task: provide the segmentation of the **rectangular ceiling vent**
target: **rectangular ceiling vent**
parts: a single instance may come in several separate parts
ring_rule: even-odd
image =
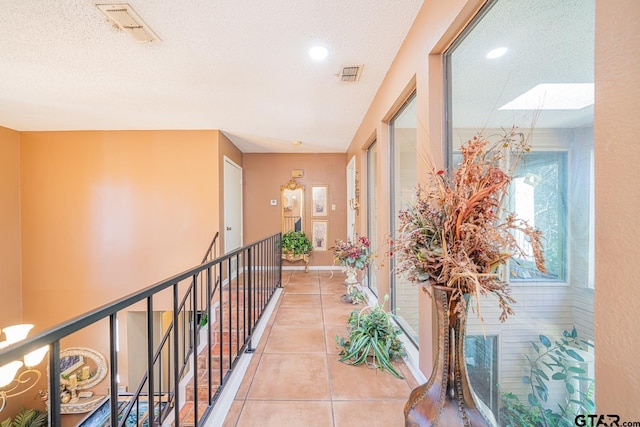
[[[354,66],[346,66],[342,68],[339,74],[339,77],[342,82],[355,82],[359,81],[362,71],[364,65],[358,65]]]
[[[106,15],[116,28],[122,29],[137,41],[142,42],[146,42],[159,41],[159,38],[133,9],[129,4],[96,4],[96,7],[102,11]]]

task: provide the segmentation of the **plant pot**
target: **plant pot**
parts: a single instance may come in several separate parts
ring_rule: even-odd
[[[358,284],[359,283],[357,279],[357,271],[355,267],[350,265],[344,265],[344,271],[346,275],[345,283],[347,286],[352,285]]]
[[[424,427],[428,426],[455,427],[496,426],[497,424],[493,415],[486,405],[477,398],[469,383],[464,356],[464,344],[466,320],[457,316],[455,310],[457,301],[451,298],[453,290],[446,286],[432,286],[438,333],[438,350],[431,376],[427,382],[412,391],[404,409],[406,427]]]

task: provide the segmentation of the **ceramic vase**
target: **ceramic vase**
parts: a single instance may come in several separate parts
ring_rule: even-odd
[[[358,284],[357,275],[357,271],[355,267],[348,264],[344,266],[346,276],[345,283],[348,287],[350,285],[352,286],[356,284]]]

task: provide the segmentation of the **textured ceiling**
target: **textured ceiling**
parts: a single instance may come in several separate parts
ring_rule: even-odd
[[[245,152],[344,152],[351,140],[421,5],[423,0],[352,0],[348,1],[290,0],[216,0],[170,1],[132,0],[128,2],[160,38],[160,42],[139,44],[123,32],[113,28],[91,0],[2,0],[0,14],[0,126],[22,131],[39,130],[221,129]],[[353,84],[339,82],[337,75],[343,65],[365,64],[360,82]],[[308,57],[307,51],[315,42],[329,46],[330,54],[326,61],[316,62]],[[304,142],[299,148],[292,145],[294,139]]]

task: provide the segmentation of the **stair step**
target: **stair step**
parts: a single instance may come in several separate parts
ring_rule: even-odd
[[[252,318],[257,320],[257,314],[261,311],[257,308],[251,309],[248,305],[248,301],[244,300],[236,301],[235,288],[230,295],[227,291],[223,290],[223,301],[216,308],[216,312],[211,324],[211,337],[212,343],[210,372],[212,384],[212,394],[218,390],[220,378],[220,356],[222,348],[222,367],[225,371],[230,368],[229,348],[231,344],[231,357],[236,358],[240,342],[246,338],[245,324],[248,322],[247,313],[252,312]],[[180,398],[185,400],[180,413],[180,426],[189,427],[195,425],[193,418],[194,397],[197,397],[199,412],[200,417],[207,408],[208,394],[208,376],[207,367],[208,361],[206,345],[198,356],[197,363],[198,387],[195,391],[192,378],[185,387],[184,395]],[[220,331],[219,320],[221,315],[224,330]],[[231,325],[229,325],[229,316],[231,316]]]
[[[182,408],[180,412],[180,427],[191,427],[195,426],[194,411],[194,402],[186,402]],[[198,410],[199,420],[202,419],[203,414],[207,407],[207,403],[198,403]],[[171,424],[175,426],[175,423]]]

